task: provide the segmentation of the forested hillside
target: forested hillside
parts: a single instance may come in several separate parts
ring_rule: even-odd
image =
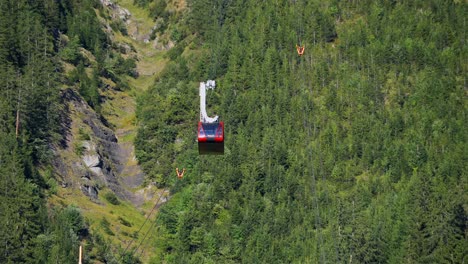
[[[156,253],[152,263],[466,263],[468,254],[467,229],[467,91],[466,84],[467,70],[466,17],[468,6],[464,1],[318,1],[189,0],[187,13],[177,23],[160,29],[170,32],[177,45],[167,54],[171,60],[148,92],[140,98],[138,108],[139,132],[136,139],[137,157],[151,180],[162,186],[170,186],[173,196],[161,209],[157,220]],[[217,80],[217,88],[208,98],[210,113],[217,113],[226,125],[225,156],[199,156],[196,143],[196,123],[198,119],[198,83],[209,79]],[[176,167],[188,169],[183,179],[178,181],[173,172]],[[299,57],[295,49],[296,44],[305,45],[305,54]],[[137,1],[141,6],[154,7],[153,1]]]
[[[85,263],[466,263],[468,258],[467,96],[468,48],[466,44],[467,1],[431,0],[397,1],[279,0],[271,1],[237,0],[0,0],[0,263],[77,263],[79,245],[83,245]],[[195,131],[199,117],[199,81],[216,80],[218,87],[207,95],[208,115],[219,115],[226,128],[224,156],[199,156]],[[186,169],[183,179],[176,179],[175,168]],[[298,56],[295,45],[305,46],[304,56]]]
[[[80,185],[70,186],[71,178],[67,178],[68,170],[60,171],[56,165],[61,152],[74,148],[77,153],[85,151],[82,146],[72,144],[72,123],[69,106],[70,101],[83,104],[83,109],[92,114],[92,118],[105,122],[105,118],[101,115],[102,91],[110,87],[102,81],[111,80],[113,86],[122,89],[128,87],[125,76],[134,74],[135,60],[122,57],[115,47],[98,14],[105,14],[102,3],[94,0],[44,1],[0,0],[0,190],[0,263],[76,263],[78,259],[78,248],[81,242],[86,241],[86,261],[101,262],[123,261],[134,263],[138,261],[129,254],[122,256],[115,254],[117,248],[97,230],[90,230],[90,223],[75,201],[64,201],[64,196],[60,197],[62,190],[76,190],[79,195],[84,196],[80,191]],[[82,139],[93,140],[85,132],[80,130]],[[75,164],[66,164],[63,168],[69,168]],[[76,177],[85,177],[82,181],[88,181],[85,174]]]

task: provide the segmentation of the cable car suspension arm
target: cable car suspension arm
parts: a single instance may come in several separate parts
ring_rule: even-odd
[[[200,121],[203,123],[213,123],[218,122],[218,116],[210,117],[207,115],[206,108],[206,92],[209,88],[210,89],[214,90],[216,84],[214,80],[209,80],[205,83],[206,82],[200,82],[199,92],[200,98]]]

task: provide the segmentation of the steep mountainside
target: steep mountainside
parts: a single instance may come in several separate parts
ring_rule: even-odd
[[[0,263],[77,263],[80,244],[84,253],[84,263],[465,263],[468,255],[468,196],[467,97],[468,47],[466,43],[467,1],[451,0],[376,1],[300,0],[255,1],[251,0],[0,0],[0,197]],[[195,129],[199,118],[199,82],[216,79],[217,88],[207,96],[209,116],[215,113],[225,122],[225,154],[221,156],[199,156]],[[175,168],[186,169],[183,179],[176,178]],[[304,47],[304,54],[298,54],[298,47]]]
[[[136,139],[137,157],[148,176],[162,186],[172,186],[173,198],[162,207],[158,217],[157,253],[152,263],[465,263],[467,254],[467,179],[467,55],[465,15],[468,5],[461,1],[218,1],[188,1],[189,15],[175,30],[182,38],[169,53],[171,60],[155,84],[143,97],[138,107],[139,131]],[[196,140],[196,123],[198,119],[198,82],[216,78],[217,88],[208,98],[210,114],[215,112],[226,124],[225,156],[198,156]],[[175,167],[185,167],[187,171],[183,180],[177,180],[172,172]],[[305,47],[304,56],[298,56],[295,44]]]
[[[101,1],[102,7],[97,13],[101,24],[112,43],[112,50],[118,53],[106,63],[120,67],[131,67],[126,69],[113,69],[107,73],[98,77],[99,87],[99,107],[94,109],[72,89],[65,90],[63,98],[66,105],[65,119],[69,120],[68,129],[65,133],[66,140],[63,148],[57,148],[57,158],[54,162],[58,176],[63,178],[63,187],[58,192],[58,197],[51,200],[65,205],[74,204],[81,208],[93,234],[101,234],[115,245],[121,246],[121,250],[116,256],[126,251],[135,253],[144,258],[150,252],[152,247],[144,233],[151,226],[143,224],[154,217],[153,206],[157,203],[162,204],[166,198],[160,199],[168,194],[163,190],[159,190],[149,181],[145,179],[145,175],[140,168],[134,154],[133,139],[136,132],[135,113],[135,98],[151,83],[151,79],[161,70],[165,60],[162,56],[162,50],[158,50],[155,43],[149,41],[148,37],[153,29],[147,25],[149,19],[143,10],[138,9],[129,3],[122,3],[128,5],[128,9],[111,1]],[[91,64],[84,67],[84,72],[91,72],[96,59],[94,54],[87,54]],[[69,73],[79,70],[69,65]],[[136,17],[132,12],[140,12],[143,17]],[[86,200],[77,190],[90,198]],[[141,252],[136,252],[137,245]],[[94,258],[92,253],[88,259]],[[105,258],[107,262],[113,258]],[[124,74],[131,75],[126,78]]]
[[[0,231],[3,244],[0,251],[0,263],[75,263],[78,259],[78,246],[83,245],[85,262],[102,263],[136,263],[147,258],[153,247],[145,235],[150,226],[143,224],[154,218],[155,203],[161,204],[168,198],[165,189],[158,189],[149,181],[145,181],[145,175],[140,168],[134,154],[133,139],[136,132],[135,112],[136,96],[147,88],[166,61],[162,56],[167,48],[148,38],[153,32],[154,23],[145,10],[134,6],[130,1],[124,1],[125,8],[112,1],[103,0],[69,1],[1,1],[0,38],[0,79],[5,85],[0,90],[0,136],[2,143],[0,147],[1,197],[0,219],[5,223]],[[15,234],[10,233],[12,229],[18,230]],[[161,33],[160,39],[166,39]]]

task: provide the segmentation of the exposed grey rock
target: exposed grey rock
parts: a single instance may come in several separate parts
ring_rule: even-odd
[[[96,121],[97,117],[95,114],[85,119],[84,118],[83,122],[88,125],[89,125],[95,135],[99,138],[103,140],[113,142],[117,142],[117,140],[112,130],[102,125],[102,126],[97,125],[96,122],[101,120],[97,120]]]
[[[91,167],[90,170],[98,176],[102,176],[104,175],[102,169],[99,167]]]
[[[94,151],[95,149],[95,145],[93,144],[89,141],[84,141],[81,143],[82,145],[85,149],[85,150],[89,152],[90,151]]]
[[[63,160],[58,158],[54,158],[51,162],[52,166],[54,167],[55,177],[57,180],[62,182],[63,183],[69,178],[68,175],[68,169],[67,164],[65,164]]]
[[[113,9],[113,7],[114,9],[116,5],[111,1],[109,0],[100,0],[101,4],[105,6],[105,7],[109,7]]]
[[[131,46],[126,43],[119,43],[117,44],[120,52],[124,54],[128,54],[132,52],[133,50]]]
[[[81,191],[86,195],[92,199],[97,200],[98,198],[98,189],[96,187],[86,184],[85,184],[81,186]]]
[[[124,165],[122,162],[124,159],[122,151],[117,143],[117,139],[113,131],[107,127],[101,118],[99,118],[92,108],[72,89],[68,89],[63,92],[62,98],[67,106],[69,104],[74,107],[67,107],[68,112],[63,114],[71,116],[71,108],[80,113],[83,123],[89,126],[92,132],[90,135],[92,139],[91,141],[84,141],[85,148],[87,149],[87,153],[82,157],[82,162],[67,162],[57,157],[53,163],[56,170],[64,182],[79,182],[83,176],[89,179],[89,183],[94,182],[99,182],[110,189],[121,199],[131,201],[135,200],[135,195],[124,188],[120,182],[118,175],[122,172]],[[87,183],[85,179],[83,183],[77,186],[86,195],[93,199],[97,199],[97,188]],[[66,130],[66,138],[72,140],[71,129]],[[71,144],[66,144],[66,149]]]
[[[120,19],[124,21],[125,21],[129,18],[131,17],[131,13],[126,9],[119,6],[118,7],[118,14]]]
[[[87,167],[90,168],[95,167],[99,167],[101,163],[101,162],[100,158],[98,154],[93,154],[95,155],[85,155],[83,156],[83,160]]]
[[[77,91],[70,89],[65,89],[62,95],[64,108],[63,121],[64,127],[62,135],[64,139],[61,145],[66,150],[76,143],[76,135],[72,135],[71,128],[77,126],[71,122],[79,122],[80,127],[84,124],[89,126],[91,141],[80,141],[85,150],[84,155],[80,159],[73,155],[63,155],[63,157],[57,157],[57,166],[62,179],[76,189],[78,188],[93,201],[99,203],[98,194],[100,189],[106,187],[110,189],[121,199],[129,201],[136,205],[141,205],[145,201],[153,197],[154,193],[133,194],[130,189],[143,185],[144,174],[134,160],[133,146],[128,146],[123,143],[119,144],[116,135],[107,122],[102,116],[98,116],[95,112],[82,98]],[[100,0],[101,4],[110,11],[112,19],[117,22],[123,21],[127,28],[129,35],[134,38],[148,43],[152,32],[145,35],[138,33],[138,21],[134,19],[129,11],[110,0]],[[136,51],[129,44],[121,43],[116,46],[122,53],[129,54]],[[114,34],[108,22],[104,19],[100,21],[110,37]],[[173,43],[169,41],[161,45],[163,49],[172,47]]]
[[[118,5],[109,0],[100,0],[102,5],[114,11],[114,13],[117,17],[124,21],[126,21],[130,16],[131,18],[131,13],[125,8],[121,7]],[[113,16],[113,18],[115,18],[114,14]]]
[[[91,174],[89,171],[85,171],[83,176],[80,178],[83,180],[90,180],[92,175]]]
[[[159,50],[168,50],[174,47],[175,45],[175,43],[169,40],[167,41],[161,41],[160,38],[156,37],[153,41],[153,48]]]

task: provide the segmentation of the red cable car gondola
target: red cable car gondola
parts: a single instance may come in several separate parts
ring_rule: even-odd
[[[224,122],[210,123],[206,123],[198,122],[198,140],[199,154],[224,154]]]

